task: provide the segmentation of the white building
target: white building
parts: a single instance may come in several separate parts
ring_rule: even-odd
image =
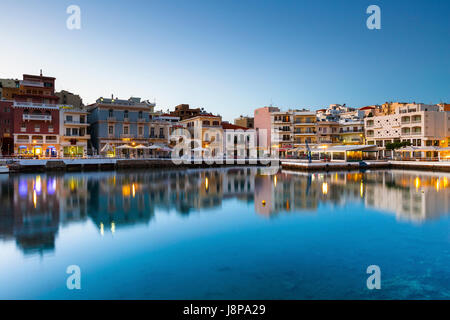
[[[64,157],[87,157],[87,149],[90,136],[87,132],[88,125],[89,125],[87,120],[88,112],[82,109],[74,108],[70,106],[62,106],[60,109],[60,150],[59,154]]]
[[[389,143],[405,141],[410,142],[412,146],[423,147],[448,147],[448,142],[450,135],[450,112],[440,111],[438,105],[412,104],[406,104],[396,109],[394,114],[382,116],[369,117],[365,118],[365,129],[367,144],[375,144],[380,147],[385,147]],[[389,151],[385,151],[385,156],[393,156]]]

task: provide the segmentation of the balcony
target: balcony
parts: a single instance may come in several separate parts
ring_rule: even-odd
[[[52,104],[39,103],[25,102],[14,102],[14,107],[31,108],[37,108],[46,109],[59,110],[59,107],[62,105]]]
[[[20,84],[24,86],[39,87],[44,87],[44,83],[39,81],[23,80],[19,82],[21,83]]]
[[[86,122],[84,122],[72,120],[66,120],[65,119],[64,124],[71,125],[86,125],[87,127],[88,123]]]
[[[66,134],[62,137],[70,139],[78,139],[76,138],[83,139],[90,139],[90,135],[89,134],[79,135],[68,135]]]
[[[50,122],[52,121],[52,117],[51,115],[47,115],[41,114],[42,115],[36,114],[23,114],[23,121],[50,121]]]
[[[112,122],[116,121],[116,118],[112,116],[108,116],[107,119],[107,121],[111,121]]]
[[[138,120],[136,121],[141,122],[146,122],[146,119],[144,118],[138,118]]]

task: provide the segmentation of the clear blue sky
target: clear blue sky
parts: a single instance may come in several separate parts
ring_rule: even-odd
[[[394,100],[433,103],[450,100],[450,0],[415,1],[411,0],[371,1],[360,0],[330,1],[198,0],[124,1],[120,0],[54,1],[15,0],[2,2],[0,9],[1,42],[0,49],[0,77],[20,78],[22,73],[37,74],[42,67],[46,75],[57,77],[57,90],[64,89],[80,94],[86,103],[93,103],[97,97],[115,95],[125,99],[132,95],[156,101],[159,108],[166,109],[181,103],[188,103],[222,115],[228,121],[241,114],[253,114],[253,109],[272,103],[283,108],[306,107],[314,109],[333,103],[343,103],[357,107]],[[66,28],[66,8],[72,3],[81,7],[82,30],[71,31]],[[381,30],[367,30],[365,10],[372,3],[381,7]]]

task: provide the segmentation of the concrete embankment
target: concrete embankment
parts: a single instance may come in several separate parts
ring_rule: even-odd
[[[434,162],[412,161],[390,161],[391,168],[398,169],[411,169],[423,171],[433,171],[450,172],[450,162]]]
[[[363,162],[315,162],[309,163],[304,161],[300,162],[292,161],[282,161],[281,163],[283,169],[295,170],[304,171],[335,171],[367,169],[381,169],[390,168],[389,162],[385,161]]]
[[[221,163],[214,163],[210,164],[203,161],[198,161],[191,163],[176,164],[170,159],[59,159],[37,160],[30,160],[18,160],[8,164],[10,173],[33,172],[44,172],[59,171],[63,172],[70,171],[94,171],[121,170],[149,168],[163,168],[167,169],[174,168],[211,168],[228,166],[227,162]],[[232,166],[265,165],[266,162],[262,163],[257,160],[248,160],[236,163],[235,161]]]
[[[310,163],[303,161],[288,160],[286,161],[282,161],[281,164],[283,169],[303,171],[335,171],[350,170],[373,169],[390,169],[415,170],[427,171],[450,172],[450,162],[435,162],[413,161],[375,161],[353,162],[314,162]]]

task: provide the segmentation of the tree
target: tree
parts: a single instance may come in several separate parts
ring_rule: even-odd
[[[386,150],[393,150],[408,146],[412,145],[411,144],[409,141],[402,141],[404,142],[397,141],[399,142],[387,143],[386,146]]]

